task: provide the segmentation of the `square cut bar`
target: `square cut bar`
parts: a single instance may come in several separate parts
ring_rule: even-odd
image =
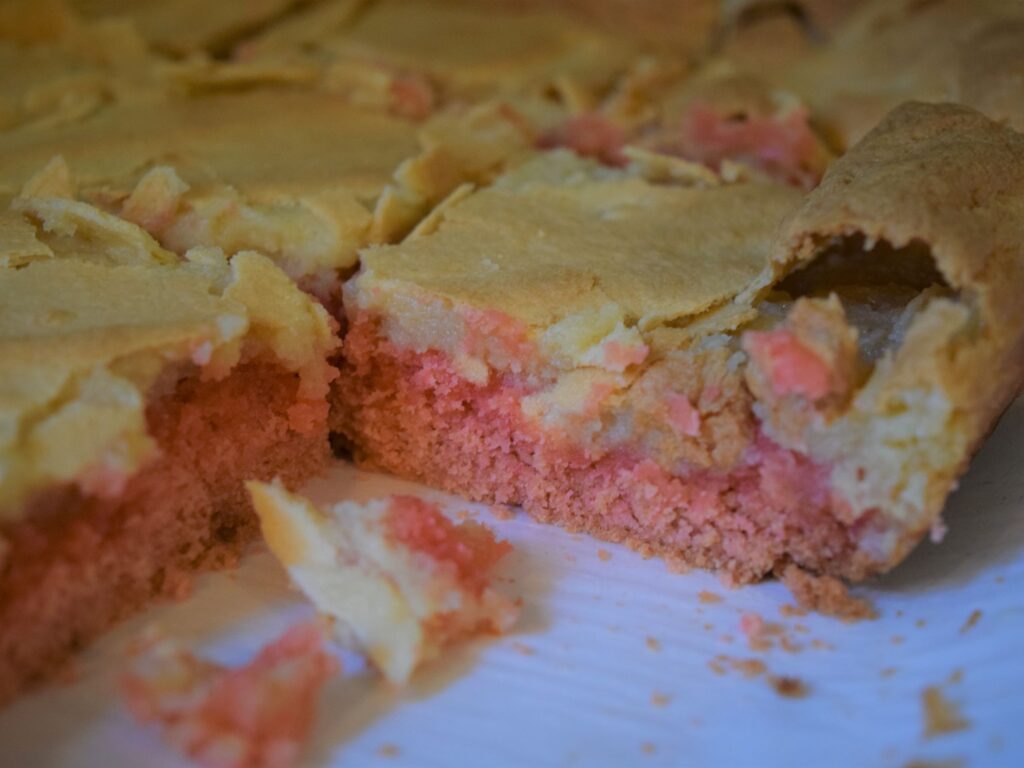
[[[332,422],[362,462],[479,500],[521,505],[535,517],[750,582],[789,565],[855,580],[893,567],[928,530],[941,531],[940,511],[972,454],[1020,386],[1024,309],[1016,298],[1024,281],[1020,210],[1024,200],[1024,138],[963,107],[910,104],[897,110],[828,172],[822,185],[806,198],[781,186],[750,182],[699,188],[663,186],[554,152],[447,208],[435,233],[364,252],[361,271],[346,285],[347,332],[341,378],[334,384]]]
[[[231,564],[259,531],[242,483],[246,479],[279,477],[289,484],[301,482],[324,465],[328,457],[326,393],[335,370],[326,362],[338,342],[329,315],[267,258],[249,251],[227,260],[217,250],[193,250],[184,260],[161,248],[139,227],[78,201],[43,196],[16,200],[15,209],[0,215],[5,267],[0,268],[0,702],[56,671],[66,658],[113,622],[158,596],[184,596],[193,571]]]

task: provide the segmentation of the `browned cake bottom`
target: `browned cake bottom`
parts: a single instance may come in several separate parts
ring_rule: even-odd
[[[299,483],[324,467],[329,455],[325,415],[305,419],[300,433],[289,420],[288,409],[296,404],[299,377],[271,364],[246,364],[218,382],[181,381],[174,393],[153,402],[146,413],[149,429],[161,453],[128,481],[122,493],[112,500],[83,496],[74,486],[55,489],[35,498],[23,521],[6,528],[7,553],[0,579],[0,703],[58,670],[68,657],[113,623],[155,598],[183,596],[195,571],[232,566],[259,530],[241,481],[279,477],[288,485]]]

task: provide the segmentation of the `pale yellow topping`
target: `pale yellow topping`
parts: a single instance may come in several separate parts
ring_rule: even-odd
[[[247,0],[243,2],[210,2],[206,0],[132,0],[131,4],[119,0],[69,0],[72,6],[87,17],[102,16],[128,17],[149,41],[159,48],[176,53],[184,53],[204,48],[217,48],[244,32],[266,24],[292,7],[299,4],[297,0]]]
[[[229,262],[218,250],[194,250],[185,261],[149,246],[148,236],[134,225],[79,202],[55,198],[18,199],[18,206],[33,213],[7,213],[0,219],[1,233],[14,232],[19,238],[6,238],[6,245],[49,241],[45,252],[32,254],[19,269],[0,268],[0,517],[18,516],[20,502],[33,490],[52,483],[76,482],[88,493],[116,493],[120,483],[154,451],[144,423],[147,392],[169,365],[210,377],[224,376],[242,357],[264,356],[301,375],[300,397],[323,398],[331,372],[324,359],[336,343],[325,310],[300,291],[269,259],[254,253],[239,253]],[[56,232],[43,231],[48,222]],[[33,249],[20,248],[21,257]]]
[[[624,68],[633,50],[623,41],[588,28],[577,19],[539,9],[515,11],[482,3],[435,3],[404,0],[384,0],[373,4],[348,28],[321,41],[323,48],[341,59],[365,60],[402,70],[427,73],[455,92],[468,93],[521,91],[551,85],[563,77],[595,83],[603,81]]]
[[[436,233],[395,246],[369,249],[363,253],[363,271],[355,283],[360,301],[372,306],[379,296],[404,293],[437,297],[453,304],[495,310],[540,331],[567,318],[614,304],[625,323],[643,328],[684,320],[730,300],[747,286],[766,265],[771,237],[784,215],[801,199],[798,192],[775,185],[741,184],[702,189],[657,185],[556,152],[521,167],[492,186],[448,207]]]

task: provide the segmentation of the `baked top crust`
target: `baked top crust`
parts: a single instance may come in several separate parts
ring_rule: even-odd
[[[493,3],[453,2],[424,3],[413,0],[385,0],[373,3],[351,18],[330,18],[326,24],[309,25],[287,36],[272,31],[242,44],[241,50],[248,61],[285,56],[328,63],[336,68],[351,65],[371,67],[383,72],[415,73],[433,83],[446,98],[456,98],[533,93],[567,80],[583,86],[607,83],[627,66],[637,48],[619,37],[603,33],[580,19],[556,12],[545,6],[495,8]],[[307,13],[315,20],[326,12],[312,7]],[[500,23],[495,23],[495,11],[501,14]]]
[[[498,311],[538,331],[565,318],[615,304],[628,323],[647,329],[671,321],[681,321],[721,305],[743,291],[765,266],[771,236],[781,218],[799,202],[800,193],[780,185],[749,183],[703,188],[655,185],[629,173],[614,172],[559,150],[511,172],[491,186],[445,208],[437,232],[395,246],[367,249],[356,285],[361,292],[404,290],[429,294],[453,303]]]
[[[963,106],[909,103],[893,111],[856,146],[834,164],[820,186],[782,226],[774,248],[773,265],[759,282],[763,287],[838,247],[851,247],[896,280],[909,253],[929,259],[947,284],[935,294],[923,293],[897,343],[885,352],[840,419],[811,427],[802,437],[812,452],[835,458],[845,453],[853,460],[837,472],[838,483],[857,509],[880,508],[893,523],[897,534],[878,546],[890,564],[896,564],[927,529],[938,523],[943,503],[982,440],[1018,390],[1024,371],[1024,311],[1019,302],[1024,266],[1024,136]]]
[[[142,229],[81,202],[56,198],[18,199],[23,212],[5,214],[1,231],[18,233],[13,242],[19,268],[0,268],[0,497],[0,517],[18,516],[25,495],[48,484],[78,481],[95,493],[110,492],[154,451],[144,423],[148,392],[164,378],[194,375],[219,378],[242,359],[266,358],[301,376],[300,398],[314,402],[323,399],[333,372],[325,359],[336,344],[329,315],[267,258],[252,252],[239,253],[229,261],[218,251],[198,248],[183,260],[161,249]]]
[[[942,0],[935,2],[872,0],[857,10],[827,45],[798,62],[792,69],[778,73],[777,83],[804,96],[823,122],[829,125],[845,148],[854,145],[893,108],[908,100],[959,102],[982,110],[992,118],[1007,121],[1019,130],[1024,127],[1024,94],[1020,73],[1024,60],[1024,7],[1012,0]]]

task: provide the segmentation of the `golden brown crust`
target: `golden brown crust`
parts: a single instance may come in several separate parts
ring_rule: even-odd
[[[837,239],[863,237],[868,246],[882,240],[893,247],[877,251],[893,257],[906,247],[926,247],[953,293],[925,301],[912,318],[901,345],[883,357],[844,418],[809,439],[815,449],[838,455],[852,474],[846,483],[858,512],[880,508],[893,533],[878,543],[874,556],[892,567],[936,523],[944,501],[978,445],[1019,387],[1024,370],[1024,307],[1019,300],[1024,278],[1024,137],[963,106],[911,103],[898,108],[832,168],[821,185],[783,226],[775,247],[774,277],[813,259]],[[901,464],[901,474],[891,470],[893,462]]]

